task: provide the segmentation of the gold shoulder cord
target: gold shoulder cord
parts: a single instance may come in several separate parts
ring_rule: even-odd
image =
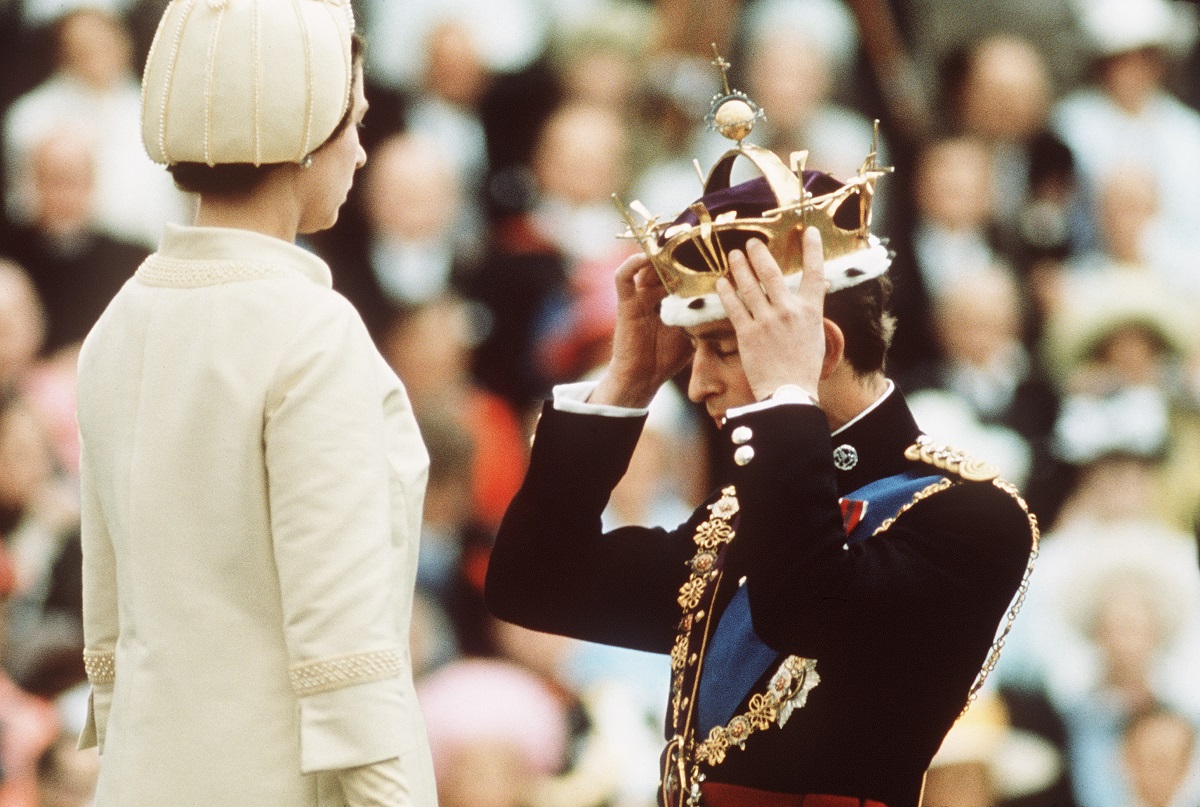
[[[993,485],[1012,496],[1024,512],[1030,525],[1032,545],[1030,555],[1023,576],[1008,612],[1005,625],[993,644],[979,673],[969,692],[967,701],[960,715],[965,714],[975,700],[987,677],[994,669],[999,659],[1001,651],[1010,632],[1014,621],[1026,598],[1030,577],[1039,553],[1040,531],[1036,516],[1029,509],[1027,503],[1012,484],[998,478],[991,481]]]
[[[965,714],[976,698],[989,674],[994,670],[1014,621],[1026,598],[1030,576],[1039,553],[1040,529],[1036,518],[1015,486],[999,477],[999,471],[996,467],[956,449],[935,445],[928,437],[922,436],[905,451],[905,457],[911,461],[919,461],[955,475],[968,482],[989,482],[1012,497],[1026,515],[1030,527],[1032,544],[1029,559],[1019,586],[1007,613],[1005,625],[994,642],[968,694],[967,701],[959,715]],[[875,533],[885,530],[897,518],[918,501],[956,483],[947,478],[923,490],[894,517],[885,522]]]

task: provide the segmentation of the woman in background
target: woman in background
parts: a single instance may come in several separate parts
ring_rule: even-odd
[[[93,694],[83,744],[98,744],[103,756],[96,807],[216,806],[227,807],[392,807],[436,804],[432,768],[412,685],[408,632],[427,459],[403,386],[379,356],[355,310],[332,289],[328,265],[293,244],[297,235],[330,227],[365,157],[356,130],[367,108],[349,0],[172,0],[160,24],[143,79],[143,137],[149,153],[200,199],[195,227],[167,227],[159,247],[118,294],[84,344],[79,371],[79,419],[82,442],[85,656]]]

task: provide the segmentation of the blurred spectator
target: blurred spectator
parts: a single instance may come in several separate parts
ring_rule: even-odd
[[[165,221],[183,221],[188,206],[166,171],[151,162],[142,147],[140,125],[140,90],[133,66],[132,43],[123,22],[111,13],[97,8],[80,8],[67,13],[57,22],[58,72],[44,83],[15,102],[5,115],[5,158],[9,185],[7,199],[10,215],[16,222],[36,218],[36,166],[32,165],[34,151],[53,134],[69,132],[76,137],[93,139],[95,195],[89,201],[89,213],[95,225],[114,235],[151,247],[156,245]]]
[[[1200,761],[1197,757],[1197,725],[1180,714],[1161,708],[1152,708],[1133,717],[1124,728],[1122,743],[1122,764],[1130,781],[1135,807],[1185,807],[1200,801]]]
[[[429,655],[444,662],[452,649],[466,655],[490,655],[494,653],[494,643],[489,633],[490,619],[483,601],[483,580],[493,540],[494,525],[485,526],[478,515],[473,482],[477,474],[476,439],[487,442],[489,434],[468,432],[457,409],[446,407],[421,414],[418,419],[422,436],[430,455],[430,471],[423,516],[417,586],[425,599]],[[515,466],[523,467],[523,456]]]
[[[1067,146],[1047,128],[1052,93],[1051,81],[1044,58],[1029,41],[1009,35],[994,35],[977,41],[946,65],[950,121],[964,133],[981,138],[991,153],[994,218],[1000,246],[1006,257],[1026,272],[1039,260],[1066,258],[1069,253],[1069,218],[1074,193],[1073,158]]]
[[[672,384],[660,388],[651,402],[646,422],[626,472],[612,493],[604,517],[606,530],[637,524],[673,529],[683,523],[704,498],[710,484],[706,475],[705,448],[695,410]]]
[[[1056,106],[1053,115],[1054,128],[1074,152],[1093,210],[1103,186],[1116,171],[1136,162],[1153,175],[1159,201],[1155,224],[1153,261],[1183,276],[1195,273],[1195,222],[1200,219],[1200,114],[1179,101],[1164,88],[1169,61],[1192,46],[1196,38],[1195,9],[1165,0],[1098,0],[1083,7],[1083,20],[1095,57],[1096,85],[1071,93]],[[1092,229],[1084,234],[1085,243],[1095,243],[1101,232],[1093,218]]]
[[[928,144],[919,158],[913,181],[913,204],[915,217],[909,242],[906,237],[897,242],[897,254],[890,273],[896,288],[891,307],[897,318],[896,333],[889,354],[889,373],[906,371],[941,356],[931,325],[932,301],[954,278],[982,267],[995,266],[1000,260],[993,246],[994,199],[991,156],[985,142],[975,137],[959,136]]]
[[[0,766],[3,770],[3,778],[0,782],[0,807],[39,807],[38,779],[37,768],[39,760],[54,741],[59,729],[59,720],[51,703],[20,690],[4,672],[0,669],[0,727],[4,727],[0,739]]]
[[[46,326],[44,313],[36,289],[26,273],[20,266],[7,260],[0,259],[0,394],[6,394],[23,382],[41,348],[45,335]]]
[[[1145,276],[1110,271],[1073,284],[1064,304],[1047,325],[1044,355],[1065,394],[1056,438],[1058,455],[1081,469],[1077,490],[1064,506],[1062,519],[1074,518],[1076,512],[1116,513],[1121,506],[1138,508],[1138,517],[1148,517],[1190,532],[1196,524],[1200,495],[1200,423],[1185,374],[1185,366],[1195,350],[1197,335],[1189,308]]]
[[[62,588],[79,585],[78,510],[73,489],[57,477],[48,441],[37,417],[24,401],[9,393],[0,412],[0,535],[3,539],[3,568],[7,601],[4,630],[4,659],[8,670],[24,688],[52,695],[83,679],[81,604],[77,590],[73,601]]]
[[[1004,476],[1026,491],[1035,513],[1048,524],[1055,504],[1065,495],[1049,445],[1058,408],[1057,394],[1021,341],[1023,302],[1020,289],[1009,271],[998,267],[982,267],[950,280],[933,302],[934,327],[943,356],[902,376],[899,381],[920,424],[935,438],[967,450],[999,466]],[[963,435],[949,433],[953,417],[947,417],[945,407],[956,402],[964,407],[968,428]]]
[[[537,362],[540,341],[564,325],[572,304],[571,278],[611,272],[635,248],[614,238],[621,228],[620,218],[609,197],[626,185],[627,130],[622,119],[608,110],[572,104],[553,113],[538,138],[531,166],[539,195],[531,210],[510,216],[497,223],[491,247],[469,292],[489,309],[493,327],[475,356],[475,372],[485,385],[506,397],[521,412],[547,393],[552,380]]]
[[[461,649],[459,645],[457,632],[439,601],[431,594],[418,587],[414,594],[409,640],[414,680],[418,680],[459,657]]]
[[[92,749],[81,751],[76,749],[78,736],[64,731],[43,754],[37,765],[38,798],[37,807],[88,807],[92,802],[92,797],[99,772],[99,755]]]
[[[114,17],[126,14],[138,4],[140,0],[24,0],[22,4],[22,13],[27,23],[34,24],[45,24],[55,22],[65,13],[78,9],[93,9],[102,10]]]
[[[948,55],[972,42],[997,34],[1017,36],[1030,42],[1046,57],[1057,92],[1073,85],[1081,78],[1085,45],[1080,38],[1077,8],[1083,4],[1075,0],[941,0],[933,4],[916,0],[898,0],[895,5],[921,74],[913,78],[932,87],[940,65],[944,65]]]
[[[1090,250],[1068,263],[1068,283],[1074,278],[1113,271],[1140,275],[1153,284],[1189,300],[1200,301],[1200,259],[1181,255],[1176,248],[1179,239],[1163,232],[1162,199],[1159,181],[1147,166],[1134,162],[1110,166],[1109,171],[1096,188],[1095,209],[1098,238]]]
[[[475,37],[465,20],[447,19],[431,30],[425,48],[426,60],[420,92],[415,94],[405,116],[409,129],[437,141],[451,161],[464,196],[459,201],[459,217],[452,223],[460,237],[481,227],[484,221],[480,198],[488,168],[488,146],[479,108],[492,77],[478,50]]]
[[[322,254],[327,256],[335,267],[335,286],[353,302],[373,332],[379,335],[395,309],[420,305],[452,292],[462,292],[465,278],[474,270],[483,233],[476,227],[464,228],[462,215],[464,192],[445,144],[424,135],[408,132],[387,137],[371,151],[354,212],[361,214],[366,229],[358,234],[350,224],[329,237],[317,239]]]
[[[398,3],[393,0],[362,0],[361,5],[369,56],[366,66],[371,80],[383,86],[412,92],[426,79],[424,57],[431,32],[448,20],[465,29],[473,43],[472,49],[488,72],[513,73],[528,67],[543,51],[548,31],[572,7],[586,9],[593,4],[585,0],[563,0],[542,4],[524,0],[454,0],[437,3]]]
[[[620,229],[620,220],[611,200],[611,194],[624,190],[627,184],[628,131],[622,117],[609,110],[576,104],[563,107],[550,118],[542,132],[533,160],[533,171],[541,194],[533,213],[532,222],[538,233],[566,255],[572,269],[582,261],[611,259],[631,253],[614,237]]]
[[[30,143],[29,159],[31,172],[29,223],[16,226],[0,236],[0,250],[24,267],[35,285],[45,309],[47,329],[44,350],[50,352],[83,339],[121,285],[130,277],[148,253],[143,247],[108,236],[96,228],[90,212],[96,186],[96,157],[88,140],[76,132],[64,131]]]
[[[637,108],[638,95],[646,73],[646,57],[653,20],[652,11],[644,5],[626,0],[603,0],[585,17],[563,29],[555,38],[551,51],[552,62],[563,83],[563,102],[600,107],[625,116]]]
[[[1161,703],[1187,711],[1196,719],[1196,699],[1181,702],[1181,695],[1161,683],[1162,656],[1178,643],[1185,622],[1193,660],[1197,651],[1195,625],[1198,616],[1195,580],[1187,593],[1179,589],[1180,574],[1166,570],[1167,557],[1154,562],[1100,568],[1083,566],[1091,575],[1075,580],[1072,618],[1097,651],[1097,675],[1092,685],[1064,703],[1077,799],[1084,805],[1123,807],[1135,803],[1132,778],[1146,778],[1129,775],[1141,767],[1123,767],[1121,750],[1123,727],[1132,717]],[[1173,767],[1181,776],[1184,765],[1161,758],[1157,773],[1167,779]],[[1135,759],[1147,750],[1135,731],[1132,746]],[[1190,757],[1190,746],[1182,756]]]
[[[38,362],[30,373],[24,386],[24,395],[38,416],[50,442],[57,467],[74,480],[79,475],[79,434],[76,419],[76,375],[79,345],[76,343],[63,348]]]
[[[437,780],[438,798],[441,807],[531,807],[539,782],[558,771],[565,757],[568,728],[563,704],[558,694],[533,674],[509,662],[476,659],[453,662],[431,674],[418,684],[418,697],[426,722]]]
[[[1003,702],[996,694],[981,694],[950,730],[932,761],[926,778],[922,801],[924,807],[991,807],[1044,791],[1056,780],[1061,768],[1061,762],[1054,747],[1035,735],[1011,727]]]
[[[612,803],[626,807],[652,807],[658,775],[655,763],[660,743],[660,720],[665,708],[668,667],[662,656],[592,644],[560,636],[536,632],[495,619],[493,628],[498,649],[506,657],[538,675],[560,693],[569,717],[568,752],[558,773],[541,784],[529,807],[606,807]],[[642,697],[647,683],[658,684],[651,699]]]
[[[756,128],[755,141],[785,157],[796,150],[809,150],[808,165],[842,179],[852,177],[872,149],[873,125],[864,115],[833,102],[836,78],[849,72],[857,53],[857,35],[854,19],[841,0],[759,0],[746,11],[746,90],[767,115]],[[886,147],[880,148],[879,163],[887,165]],[[882,217],[885,207],[879,199],[875,214]],[[880,191],[886,193],[886,185],[880,184]],[[727,140],[719,148],[728,147]]]
[[[509,403],[475,383],[468,372],[473,343],[468,304],[449,294],[412,310],[398,312],[381,340],[381,351],[403,382],[418,418],[452,418],[472,445],[470,519],[490,532],[494,531],[524,475],[527,447],[526,430]],[[459,459],[469,452],[457,450]],[[482,575],[477,582],[482,589]]]

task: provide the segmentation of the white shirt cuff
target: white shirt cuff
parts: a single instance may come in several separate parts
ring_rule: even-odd
[[[587,380],[573,383],[556,385],[553,389],[553,406],[556,410],[570,413],[614,417],[642,417],[648,414],[649,408],[632,408],[603,404],[591,403],[587,400],[597,386],[599,382]]]
[[[814,396],[800,386],[793,384],[785,384],[780,387],[766,399],[742,406],[729,409],[726,414],[726,418],[734,418],[742,415],[764,410],[785,404],[797,404],[816,405]]]

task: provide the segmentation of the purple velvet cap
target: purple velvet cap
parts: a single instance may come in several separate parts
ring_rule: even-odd
[[[719,188],[703,195],[696,201],[703,204],[713,219],[722,214],[731,210],[737,213],[738,218],[761,218],[766,211],[777,209],[780,205],[766,177],[759,177],[732,186]],[[807,170],[802,173],[805,190],[817,197],[843,188],[844,184],[825,172]],[[858,227],[857,210],[851,205],[843,205],[834,216],[835,223],[847,229]],[[748,237],[756,237],[757,233],[740,236],[727,230],[717,236],[725,250],[743,248]],[[681,263],[697,270],[705,270],[705,265],[698,253],[693,257],[686,248],[677,252],[676,257]],[[699,218],[689,206],[672,223],[671,227],[681,224],[694,226],[699,224]],[[660,246],[666,239],[660,234],[659,239]],[[847,220],[839,221],[843,217]]]

